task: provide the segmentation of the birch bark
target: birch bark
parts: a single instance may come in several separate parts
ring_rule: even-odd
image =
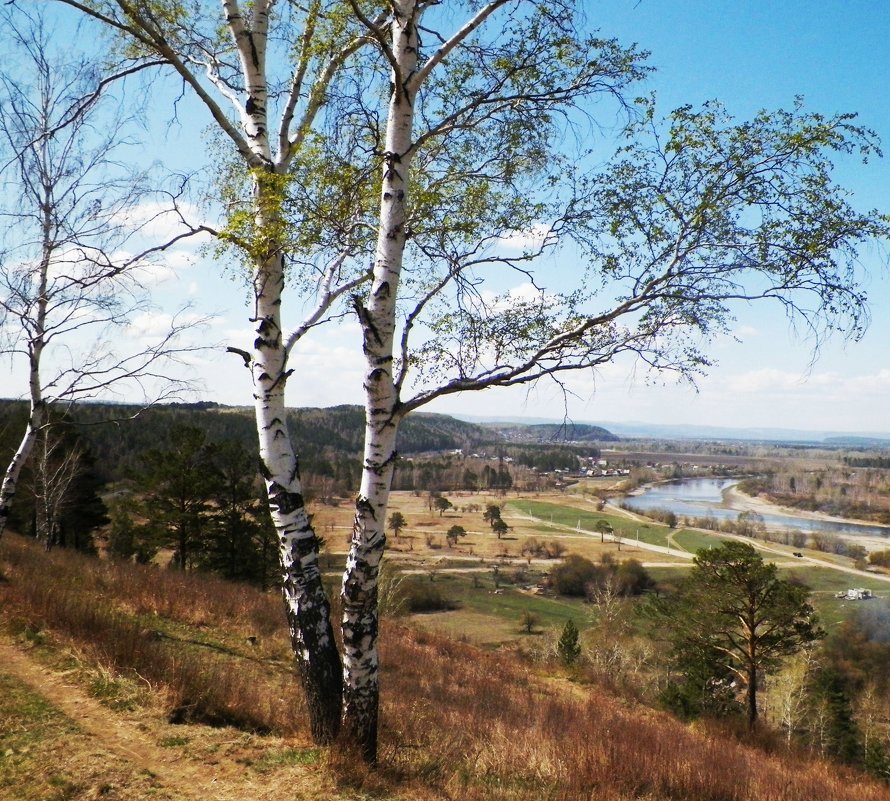
[[[261,473],[265,483],[272,518],[279,538],[283,597],[292,645],[306,698],[313,738],[321,745],[333,741],[339,731],[342,693],[341,663],[334,638],[328,601],[324,590],[318,558],[318,541],[305,506],[298,458],[286,426],[285,388],[289,376],[287,343],[282,326],[281,309],[285,277],[284,264],[286,222],[282,211],[284,174],[287,168],[285,158],[273,161],[268,133],[266,52],[268,5],[257,3],[252,31],[244,24],[236,2],[223,2],[233,38],[240,55],[248,99],[241,118],[250,148],[254,182],[253,191],[256,239],[252,244],[254,264],[253,285],[255,304],[255,337],[250,357],[259,445]]]
[[[48,276],[52,256],[53,226],[53,187],[48,178],[52,173],[47,163],[46,148],[42,145],[38,151],[43,179],[40,183],[41,202],[41,250],[38,274],[35,308],[32,320],[27,320],[26,314],[21,317],[28,337],[27,348],[29,375],[29,416],[22,439],[6,470],[0,492],[0,537],[3,533],[9,517],[23,467],[28,462],[38,435],[45,421],[46,405],[43,396],[40,368],[45,342],[46,331]],[[49,130],[49,123],[44,114],[41,124],[43,130]]]
[[[362,478],[356,504],[351,544],[341,590],[344,679],[343,719],[346,736],[359,747],[366,761],[376,760],[379,685],[378,624],[377,600],[379,569],[385,546],[385,519],[396,453],[395,446],[400,414],[393,374],[393,350],[397,293],[406,238],[408,176],[410,169],[414,106],[417,88],[414,78],[418,62],[418,31],[420,13],[414,0],[395,2],[390,26],[393,63],[393,79],[385,137],[379,225],[371,288],[367,303],[354,299],[363,334],[365,410],[365,437]]]

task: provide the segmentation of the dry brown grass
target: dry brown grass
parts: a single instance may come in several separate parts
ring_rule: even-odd
[[[711,729],[684,725],[664,714],[636,706],[601,689],[542,676],[507,653],[487,653],[469,645],[390,623],[383,627],[381,764],[373,771],[333,748],[326,763],[339,792],[360,797],[450,798],[465,801],[613,801],[677,799],[723,801],[877,801],[890,798],[888,788],[837,766],[768,752]],[[137,675],[167,695],[169,709],[195,719],[307,737],[297,683],[280,658],[286,639],[279,599],[242,586],[154,569],[105,563],[64,552],[46,554],[28,541],[9,536],[0,543],[0,597],[5,618],[76,645],[90,658],[123,675]],[[244,640],[249,634],[261,637],[257,649]]]

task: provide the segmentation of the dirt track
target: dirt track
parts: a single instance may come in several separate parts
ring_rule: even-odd
[[[64,744],[66,752],[77,751],[76,764],[89,766],[89,776],[77,775],[73,777],[94,785],[76,798],[95,798],[98,787],[113,787],[113,792],[100,791],[101,797],[127,801],[150,798],[159,801],[264,801],[286,797],[291,801],[303,801],[310,798],[343,798],[312,766],[288,766],[277,772],[260,772],[247,767],[261,759],[268,751],[288,745],[277,738],[261,738],[234,730],[169,725],[160,715],[142,710],[134,712],[112,710],[90,696],[65,673],[48,668],[5,636],[0,636],[0,671],[16,679],[48,702],[77,725],[82,732]],[[178,739],[190,744],[162,747],[164,741]],[[0,799],[19,799],[21,794],[6,795],[0,787]]]

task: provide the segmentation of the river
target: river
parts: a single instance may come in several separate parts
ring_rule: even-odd
[[[622,504],[633,510],[643,512],[654,509],[667,509],[679,516],[692,517],[714,516],[717,520],[735,520],[742,511],[756,511],[769,529],[797,529],[808,533],[817,532],[828,532],[840,535],[853,536],[890,537],[890,528],[867,524],[822,519],[780,511],[767,511],[758,504],[756,509],[742,500],[733,499],[731,489],[739,483],[737,479],[702,478],[698,479],[685,479],[651,485],[638,494],[626,496]]]

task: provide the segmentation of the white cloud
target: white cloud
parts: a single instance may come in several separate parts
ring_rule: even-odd
[[[742,324],[738,326],[730,332],[733,337],[743,341],[759,335],[760,331],[754,326]]]
[[[527,230],[513,230],[496,240],[497,247],[513,251],[530,251],[539,249],[552,234],[550,225],[543,223],[537,223]]]
[[[739,374],[734,374],[724,378],[727,387],[731,392],[739,394],[759,394],[765,392],[774,392],[778,390],[800,389],[807,377],[798,372],[781,370],[773,368],[763,368]]]
[[[196,312],[184,312],[174,315],[166,311],[153,310],[137,313],[129,322],[127,329],[127,335],[132,338],[158,338],[167,334],[174,325],[179,327],[191,325],[200,325],[213,322],[212,318],[208,318]]]
[[[483,290],[480,295],[484,303],[494,313],[501,312],[511,308],[518,303],[526,304],[544,302],[550,303],[555,301],[556,297],[543,291],[530,282],[526,282],[510,289],[505,293],[498,294],[490,290]]]
[[[195,205],[187,203],[179,203],[179,215],[167,205],[157,202],[145,202],[131,209],[124,222],[133,232],[138,231],[141,236],[154,243],[162,243],[186,232],[189,228],[181,222],[183,217],[191,225],[197,226],[202,223],[201,214]],[[193,248],[205,242],[208,235],[200,235],[181,242],[182,246]]]

